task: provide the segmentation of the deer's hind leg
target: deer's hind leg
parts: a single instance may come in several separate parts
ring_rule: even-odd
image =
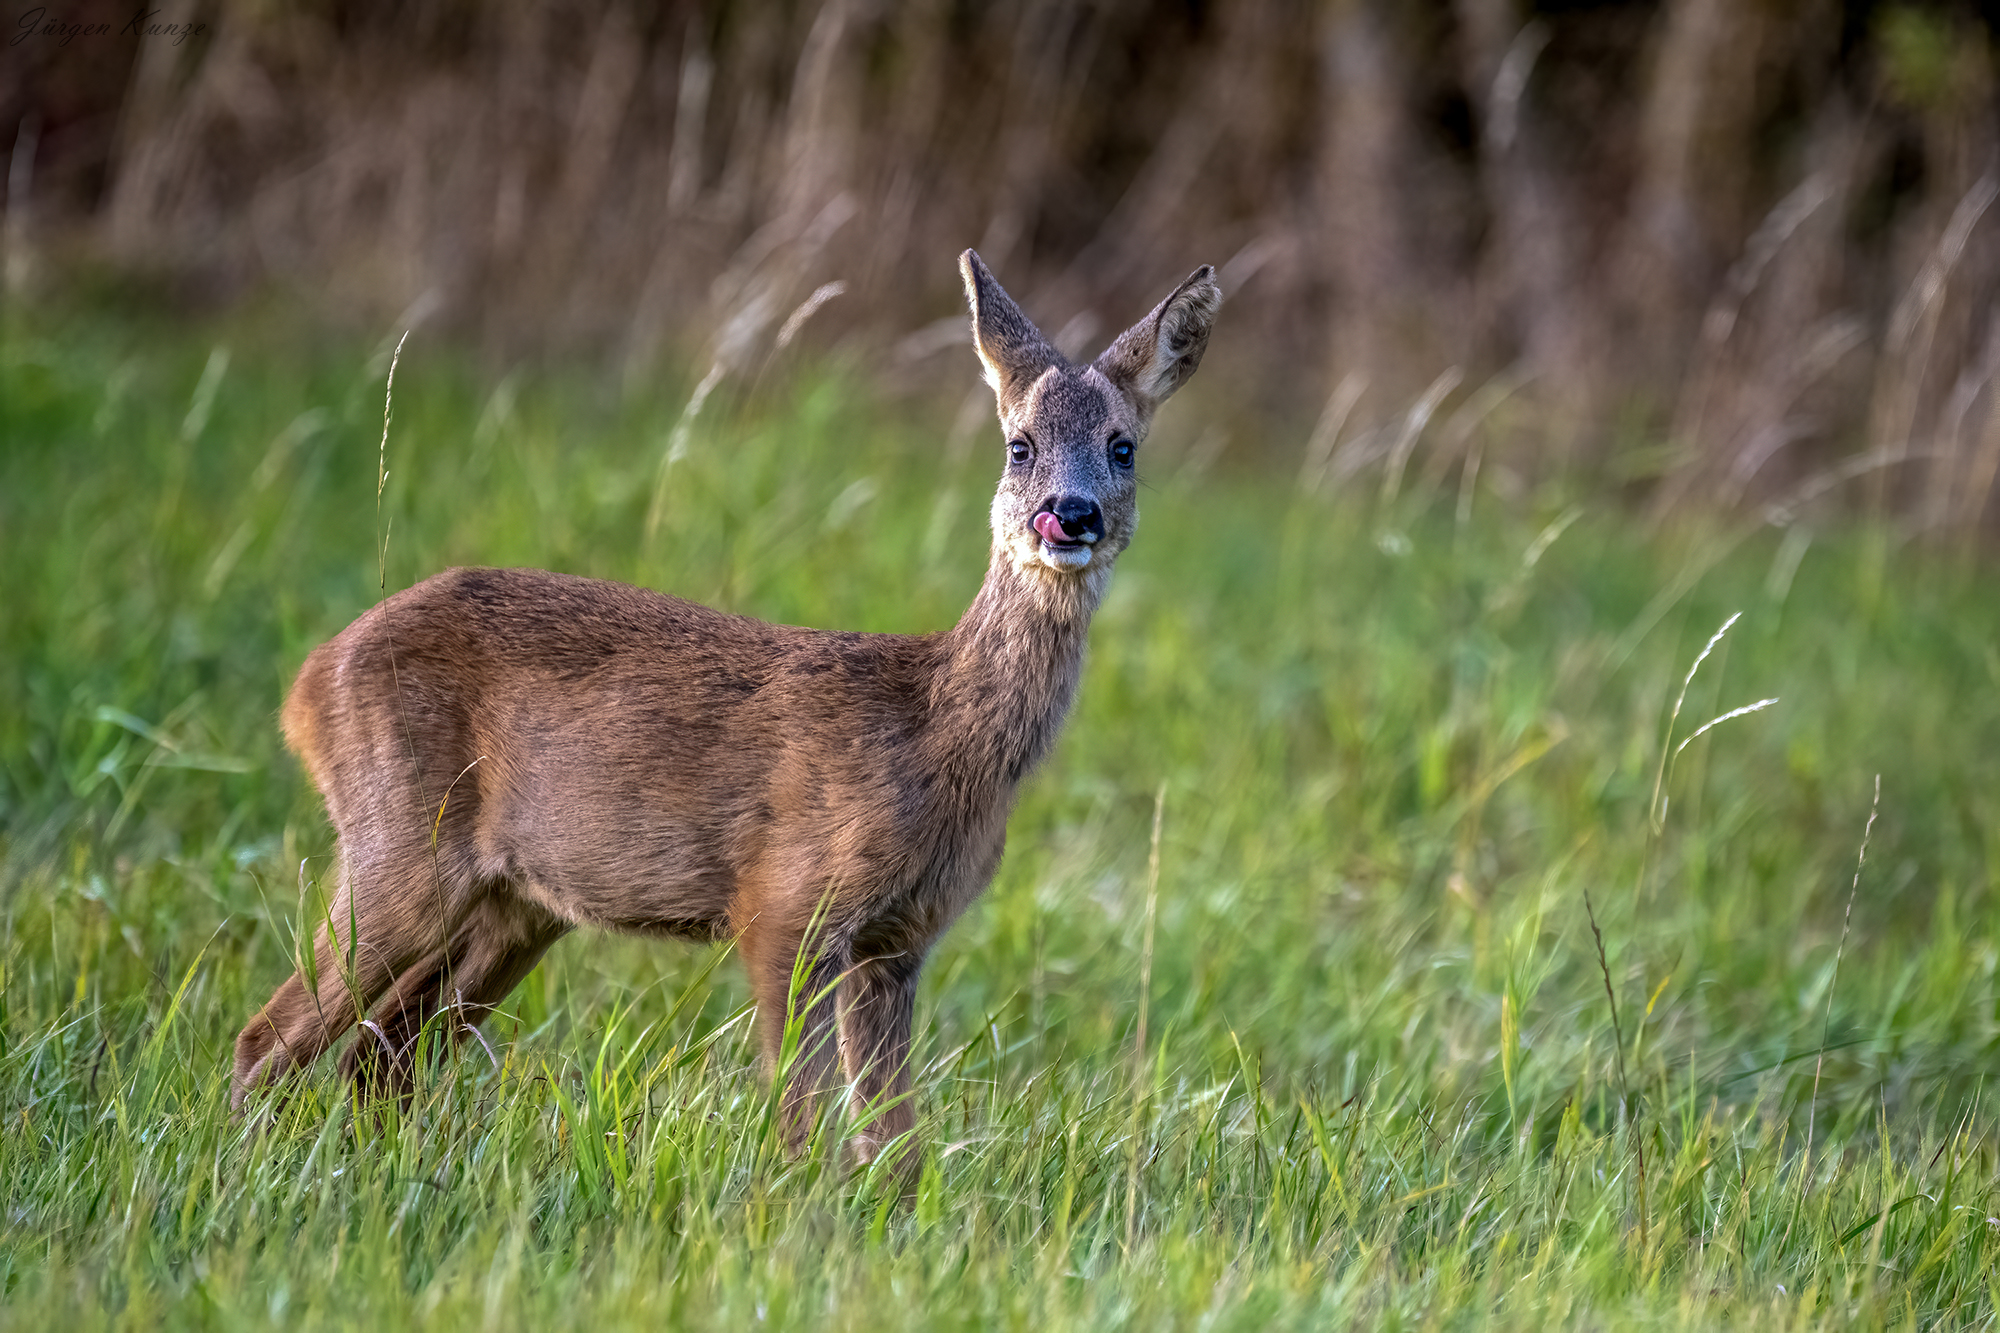
[[[515,896],[502,881],[481,890],[445,946],[431,951],[402,972],[372,1009],[369,1022],[342,1058],[341,1069],[366,1091],[406,1095],[412,1090],[415,1048],[426,1024],[441,1014],[448,1015],[445,1030],[458,1041],[470,1037],[489,1014],[528,975],[550,946],[571,928],[568,924],[539,906]]]
[[[231,1107],[240,1110],[251,1091],[315,1060],[364,1015],[400,974],[453,933],[470,902],[464,886],[445,879],[427,849],[400,851],[368,847],[350,853],[343,846],[338,887],[315,937],[310,964],[283,982],[237,1037],[232,1076]]]

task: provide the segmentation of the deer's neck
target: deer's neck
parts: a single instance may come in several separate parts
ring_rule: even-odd
[[[1074,698],[1081,673],[1089,624],[1110,576],[1108,567],[1070,576],[1016,567],[1004,552],[996,549],[983,585],[959,624],[946,635],[946,660],[933,697],[933,717],[948,745],[960,749],[961,773],[1012,788],[1049,752],[1058,736]]]

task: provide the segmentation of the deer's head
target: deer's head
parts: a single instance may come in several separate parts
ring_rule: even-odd
[[[1088,365],[1072,366],[1027,319],[973,251],[960,256],[976,347],[996,396],[1006,449],[1003,474],[990,512],[995,541],[1016,569],[1042,578],[1073,578],[1088,570],[1102,574],[1129,542],[1136,522],[1136,470],[1141,449],[1158,406],[1188,380],[1200,362],[1221,297],[1210,266],[1199,268],[1149,314]]]

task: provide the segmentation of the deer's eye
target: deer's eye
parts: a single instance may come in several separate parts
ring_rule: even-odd
[[[1113,442],[1110,449],[1110,458],[1113,465],[1121,469],[1130,469],[1134,466],[1135,448],[1130,440],[1119,439]]]
[[[1025,439],[1016,439],[1009,442],[1008,449],[1010,461],[1015,464],[1020,465],[1029,462],[1032,456],[1032,447]]]

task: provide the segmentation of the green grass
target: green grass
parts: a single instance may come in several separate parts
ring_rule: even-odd
[[[999,879],[933,955],[920,997],[921,1124],[932,1149],[915,1198],[774,1149],[769,1082],[756,1070],[736,964],[709,951],[582,934],[563,942],[489,1027],[495,1053],[439,1054],[412,1106],[355,1109],[325,1061],[271,1124],[229,1119],[225,1076],[233,1032],[285,973],[330,836],[314,795],[277,744],[274,710],[304,652],[377,599],[381,531],[391,589],[452,563],[530,564],[635,581],[781,621],[904,632],[948,625],[978,584],[999,435],[945,444],[971,360],[941,368],[942,402],[873,396],[865,367],[783,368],[720,392],[662,471],[685,384],[618,397],[585,375],[525,372],[494,385],[419,335],[402,357],[377,524],[384,350],[308,346],[240,326],[217,335],[15,311],[0,354],[0,1325],[11,1327],[1147,1328],[1993,1325],[2000,1302],[2000,1172],[1989,1073],[2000,1072],[2000,610],[1991,571],[1829,522],[1802,551],[1776,530],[1711,526],[1646,538],[1612,502],[1480,497],[1463,530],[1449,494],[1303,496],[1284,475],[1202,474],[1171,446],[1145,461],[1144,523],[1099,620],[1077,716],[1016,814]],[[1775,694],[1774,708],[1719,726],[1677,756],[1658,833],[1647,818],[1670,707],[1702,643],[1731,612],[1744,614],[1692,681],[1673,744],[1721,711]],[[1136,1057],[1152,812],[1164,788],[1146,1051]],[[1877,772],[1883,793],[1842,954],[1842,921]],[[1190,439],[1215,409],[1198,380],[1172,429]],[[1616,1039],[1585,897],[1598,915],[1623,1046]]]

